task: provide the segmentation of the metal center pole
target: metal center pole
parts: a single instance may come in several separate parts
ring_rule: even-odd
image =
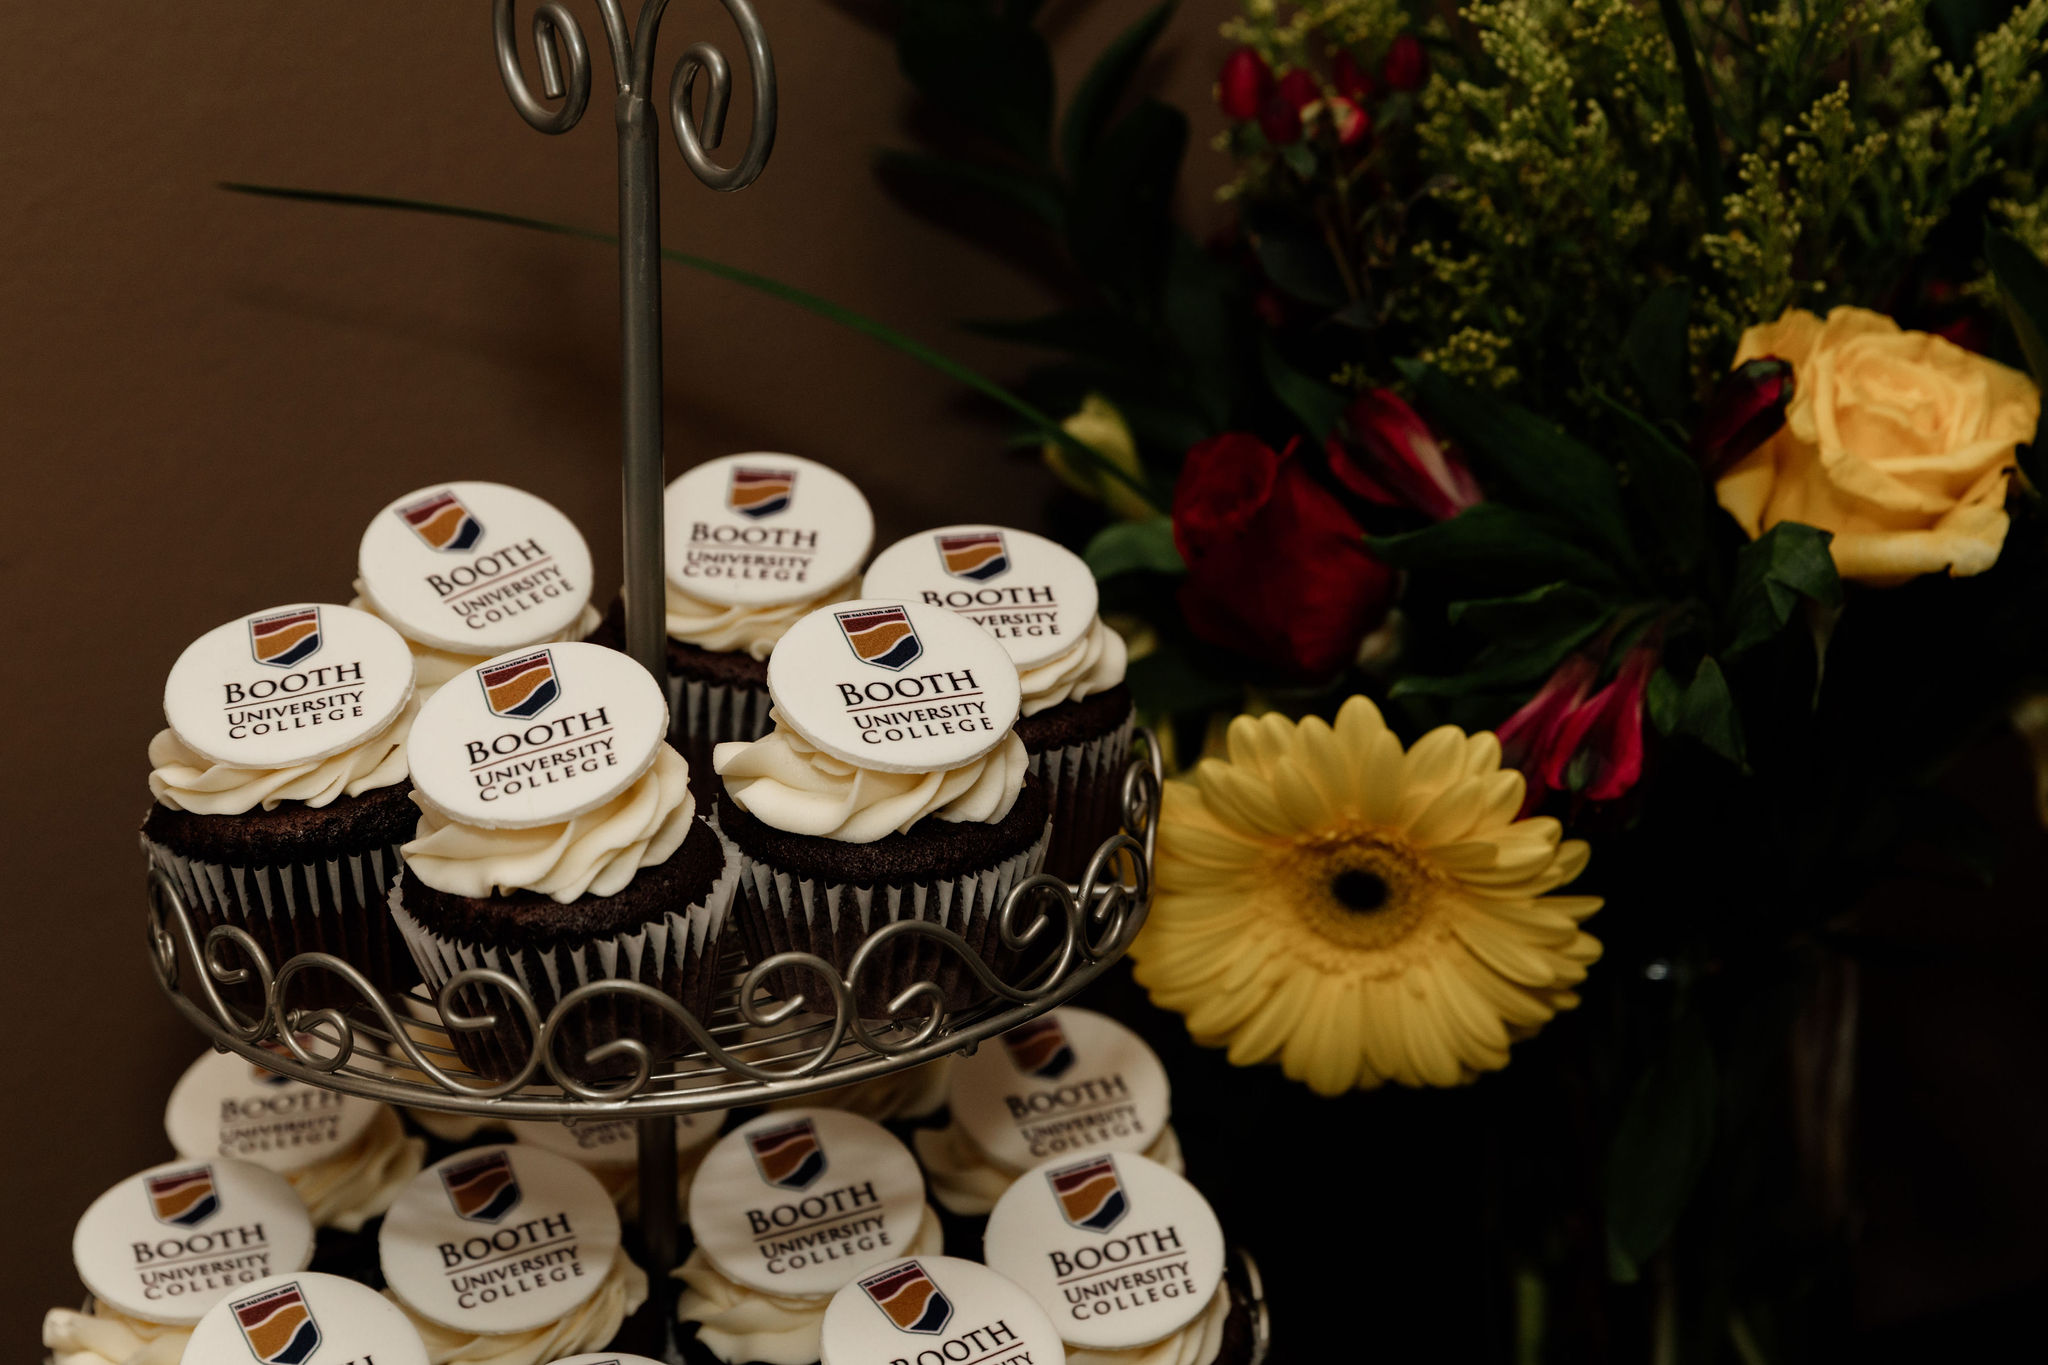
[[[672,1365],[682,1365],[676,1309],[677,1287],[671,1273],[680,1260],[676,1117],[667,1115],[639,1120],[637,1129],[639,1219],[649,1279],[649,1294],[660,1328],[660,1356]]]
[[[623,593],[627,652],[661,684],[665,681],[665,580],[663,556],[662,310],[659,245],[659,197],[655,126],[650,104],[642,93],[626,88],[618,101],[621,322],[622,347]]]

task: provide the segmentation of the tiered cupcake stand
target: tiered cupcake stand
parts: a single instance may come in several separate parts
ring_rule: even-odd
[[[1078,993],[1123,955],[1145,919],[1162,778],[1158,745],[1143,731],[1122,790],[1125,831],[1102,844],[1078,886],[1041,874],[1015,887],[1001,913],[1003,939],[1031,969],[1001,980],[952,932],[912,920],[882,926],[861,945],[843,974],[821,958],[791,951],[748,966],[735,950],[723,964],[726,983],[708,1019],[637,981],[598,981],[569,993],[546,1018],[512,977],[483,968],[459,973],[441,993],[380,994],[354,965],[330,953],[307,952],[275,964],[246,932],[223,924],[201,938],[174,880],[158,871],[149,877],[149,948],[159,981],[174,1007],[216,1045],[300,1082],[388,1104],[494,1120],[627,1119],[637,1122],[642,1245],[670,1360],[677,1360],[671,1272],[680,1259],[675,1116],[763,1104],[874,1078],[960,1052],[1036,1017]],[[623,358],[624,577],[628,652],[661,680],[664,649],[661,305],[653,49],[668,0],[648,0],[630,29],[620,0],[597,0],[617,82]],[[764,168],[775,134],[775,80],[769,47],[748,0],[721,0],[744,40],[752,89],[752,125],[745,153],[730,168],[713,163],[730,95],[730,64],[714,45],[694,42],[673,69],[667,94],[668,118],[683,158],[701,182],[723,191],[745,187]],[[544,94],[526,83],[511,0],[494,0],[494,32],[501,75],[515,107],[531,126],[553,135],[575,127],[589,100],[592,68],[583,30],[559,0],[539,4],[530,26]],[[959,955],[991,996],[985,1005],[947,1012],[935,986],[916,984],[891,1001],[887,1019],[860,1018],[855,987],[892,938],[922,936]],[[616,996],[632,996],[673,1017],[694,1043],[680,1056],[658,1056],[638,1039],[619,1038],[580,1058],[563,1055],[564,1023]],[[497,1082],[470,1072],[457,1059],[450,1034],[495,1027],[510,1018],[533,1044],[520,1072]],[[1244,1257],[1235,1266],[1263,1348],[1266,1310],[1255,1267]],[[356,997],[347,1007],[306,1008],[303,975],[320,976],[324,1000],[338,978]],[[790,968],[809,984],[798,999],[769,999],[761,983]],[[465,1013],[457,999],[491,1001],[487,1013]],[[698,77],[708,86],[702,112],[692,109]]]

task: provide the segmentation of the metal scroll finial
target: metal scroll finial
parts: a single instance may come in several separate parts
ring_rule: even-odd
[[[661,300],[656,110],[665,108],[680,153],[698,180],[721,192],[743,188],[759,176],[772,150],[776,126],[776,85],[772,58],[763,30],[748,0],[721,0],[745,43],[752,87],[752,124],[744,152],[732,166],[719,165],[710,155],[721,143],[731,94],[731,64],[715,45],[698,41],[686,49],[671,73],[665,100],[655,100],[654,63],[659,27],[670,0],[644,0],[636,27],[629,32],[622,0],[595,0],[604,24],[617,90],[621,291],[625,630],[627,651],[660,682],[664,675],[664,626]],[[575,127],[588,106],[592,63],[582,27],[561,0],[544,0],[534,8],[531,31],[543,93],[535,95],[521,63],[514,0],[494,0],[493,31],[500,73],[513,106],[534,129],[553,135]],[[705,77],[704,109],[693,111],[698,76]]]

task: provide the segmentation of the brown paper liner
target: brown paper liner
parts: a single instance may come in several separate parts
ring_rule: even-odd
[[[1051,833],[1044,869],[1070,883],[1078,883],[1089,862],[1102,843],[1122,830],[1122,789],[1134,728],[1134,718],[1128,718],[1116,729],[1089,741],[1030,754],[1030,771],[1047,786],[1051,811]]]

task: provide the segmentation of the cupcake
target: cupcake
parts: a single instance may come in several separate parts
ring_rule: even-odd
[[[807,1365],[820,1359],[820,1337],[827,1305],[841,1287],[875,1266],[907,1255],[938,1254],[943,1236],[937,1216],[926,1204],[923,1179],[909,1150],[877,1124],[841,1110],[803,1109],[770,1113],[731,1132],[710,1150],[691,1189],[690,1222],[698,1246],[675,1273],[687,1285],[677,1308],[681,1320],[696,1323],[699,1342],[726,1364]]]
[[[779,639],[795,622],[821,606],[855,596],[859,569],[873,545],[873,517],[866,499],[848,479],[826,466],[790,454],[752,453],[718,458],[689,470],[670,484],[665,495],[667,679],[673,742],[708,791],[714,790],[711,759],[715,744],[759,738],[770,729],[766,662]],[[623,606],[614,610],[595,639],[623,649]]]
[[[329,1361],[367,1365],[429,1365],[429,1351],[403,1313],[373,1290],[350,1279],[318,1272],[269,1277],[243,1286],[214,1306],[195,1329],[183,1356],[183,1365],[328,1365]]]
[[[647,1296],[647,1277],[622,1251],[620,1221],[610,1197],[594,1176],[574,1161],[534,1147],[503,1144],[460,1152],[421,1172],[393,1204],[378,1238],[387,1298],[401,1309],[424,1342],[431,1365],[491,1361],[546,1362],[604,1347]]]
[[[601,1182],[625,1218],[639,1219],[638,1125],[630,1119],[579,1118],[556,1121],[516,1121],[507,1125],[518,1142],[539,1147],[579,1163]],[[712,1142],[717,1138],[726,1118],[724,1110],[676,1115],[677,1184],[679,1212],[686,1210],[690,1184]]]
[[[913,1139],[939,1205],[962,1217],[986,1215],[1020,1174],[1045,1161],[1122,1152],[1139,1153],[1176,1172],[1183,1168],[1178,1140],[1169,1123],[1170,1093],[1166,1072],[1155,1054],[1135,1033],[1105,1015],[1064,1006],[1004,1034],[998,1046],[985,1046],[955,1063],[949,1100],[953,1120],[943,1129],[919,1131]]]
[[[1018,674],[998,644],[964,617],[913,603],[864,599],[817,611],[790,628],[769,660],[768,687],[774,701],[774,729],[759,741],[719,745],[714,760],[723,783],[718,820],[741,854],[739,929],[753,962],[790,949],[814,953],[845,973],[865,936],[886,923],[913,918],[944,927],[1000,975],[1013,956],[1002,943],[999,921],[1006,894],[1041,865],[1047,821],[1043,784],[1028,777],[1026,755],[1014,732]],[[915,983],[933,982],[949,1009],[961,1009],[988,995],[957,952],[918,934],[890,943],[855,984],[857,1006],[867,1017],[884,1017],[893,998]],[[819,986],[794,970],[779,974],[774,990],[817,998]]]
[[[598,627],[599,615],[590,604],[594,571],[588,546],[572,522],[553,506],[528,492],[491,482],[466,481],[420,488],[392,502],[371,521],[361,541],[352,607],[373,613],[398,630],[412,651],[420,699],[487,659],[512,650],[587,638]]]
[[[1057,1331],[1044,1311],[1022,1288],[984,1265],[952,1257],[923,1255],[880,1267],[850,1283],[834,1297],[824,1316],[822,1359],[830,1365],[940,1365],[941,1361],[967,1365],[1064,1365],[1066,1358]]]
[[[177,884],[201,942],[214,926],[231,925],[249,933],[276,968],[298,952],[321,951],[341,956],[381,989],[401,987],[412,979],[409,961],[382,902],[413,822],[403,742],[415,710],[412,660],[402,637],[374,616],[335,605],[297,604],[259,612],[209,631],[181,654],[165,682],[166,727],[149,744],[153,804],[141,830],[145,853]],[[355,993],[329,972],[310,971],[295,977],[290,1004],[316,1006],[356,1004]],[[259,1015],[263,1008],[252,982],[223,990],[233,1004]]]
[[[983,1252],[988,1267],[1018,1284],[1047,1312],[1063,1339],[1068,1365],[1250,1365],[1254,1347],[1251,1312],[1226,1281],[1226,1243],[1217,1217],[1201,1194],[1181,1176],[1143,1157],[1124,1152],[1049,1162],[1016,1181],[997,1203],[988,1220]]]
[[[216,1159],[165,1163],[126,1179],[96,1199],[76,1226],[72,1250],[78,1274],[92,1296],[86,1312],[53,1308],[44,1317],[43,1340],[58,1365],[176,1365],[198,1323],[219,1301],[270,1275],[301,1270],[311,1261],[314,1228],[293,1189],[279,1175],[244,1161]]]
[[[297,1193],[316,1225],[354,1233],[383,1212],[423,1165],[425,1142],[405,1135],[395,1110],[370,1100],[306,1085],[252,1063],[237,1054],[208,1051],[192,1064],[173,1088],[164,1115],[165,1134],[182,1158],[232,1157],[283,1175]],[[317,1051],[317,1039],[303,1039]]]
[[[1124,642],[1098,615],[1098,590],[1092,573],[1079,557],[1050,540],[1027,532],[985,525],[960,525],[930,530],[897,543],[878,556],[864,578],[863,596],[904,598],[957,612],[983,625],[1003,646],[1020,670],[1022,692],[1017,730],[1031,761],[1031,771],[1046,783],[1053,820],[1045,870],[1077,883],[1100,844],[1121,830],[1123,785],[1134,721],[1133,699],[1124,681],[1127,658]]]
[[[593,644],[569,643],[502,656],[462,675],[427,702],[408,748],[419,816],[415,837],[403,847],[408,866],[392,888],[391,911],[432,993],[465,968],[494,968],[521,982],[544,1021],[563,995],[594,980],[629,979],[663,991],[706,1020],[716,985],[719,939],[736,875],[721,839],[697,814],[683,759],[663,739],[668,722],[659,687],[630,658]],[[585,1063],[589,1051],[621,1037],[641,1039],[660,1059],[687,1046],[687,1034],[665,1011],[640,1002],[601,996],[564,1022],[557,1059],[581,1076],[618,1074]],[[535,1041],[517,1010],[485,987],[465,987],[461,1007],[500,1019],[494,1029],[452,1031],[457,1054],[476,1073],[503,1081],[520,1073]]]

